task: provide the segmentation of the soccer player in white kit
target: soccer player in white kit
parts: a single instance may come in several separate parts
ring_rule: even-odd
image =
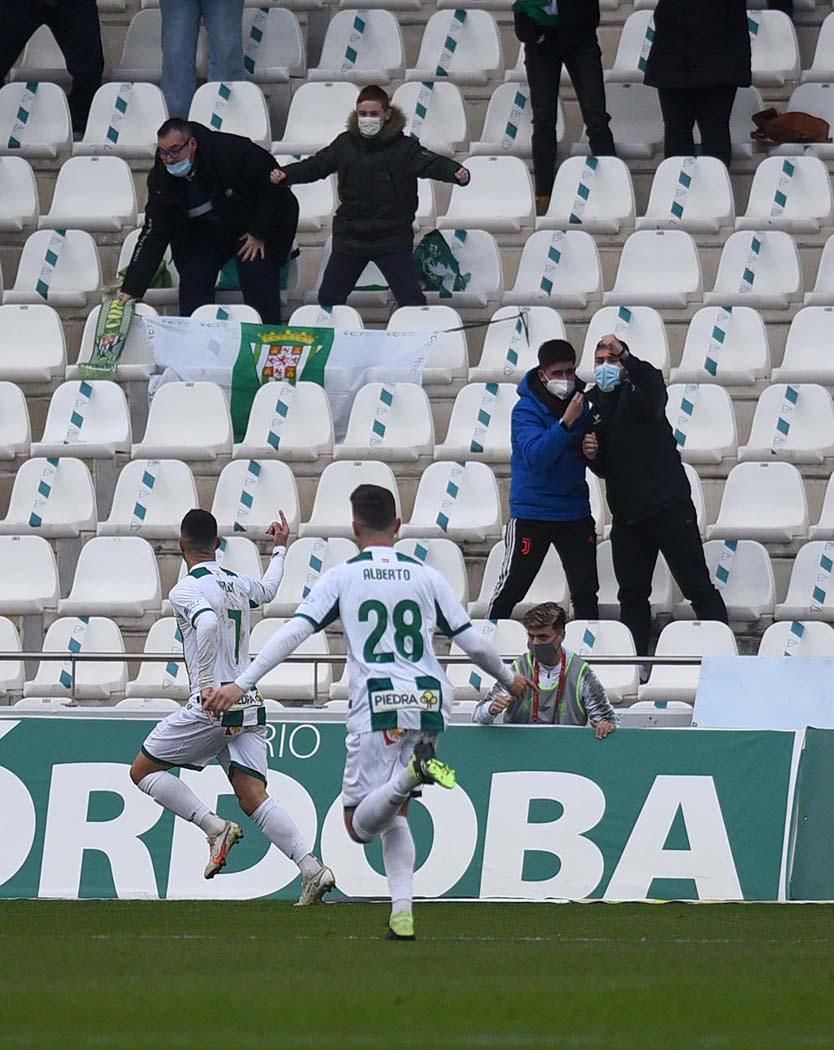
[[[434,744],[452,712],[453,690],[432,649],[435,627],[455,640],[474,662],[516,697],[531,685],[505,665],[491,643],[473,627],[446,580],[431,567],[392,550],[399,524],[391,491],[375,485],[360,485],[351,495],[354,535],[362,553],[323,574],[297,609],[293,618],[273,635],[252,665],[230,684],[207,695],[206,709],[221,713],[239,702],[262,676],[286,658],[307,637],[341,618],[347,643],[350,692],[342,798],[347,831],[353,840],[363,845],[381,835],[384,864],[392,900],[388,936],[397,939],[415,939],[412,906],[415,847],[406,817],[409,798],[418,785],[437,783],[450,789],[455,786],[455,772],[435,757]]]
[[[203,829],[209,841],[209,862],[204,873],[208,880],[223,870],[230,850],[243,836],[242,827],[213,813],[187,785],[168,771],[175,766],[202,769],[215,757],[226,772],[241,807],[276,847],[297,863],[302,875],[301,905],[316,904],[336,884],[332,871],[320,863],[292,819],[267,792],[266,718],[263,697],[251,688],[219,716],[207,711],[203,703],[208,691],[237,678],[249,660],[250,610],[274,599],[282,578],[289,530],[284,515],[267,530],[275,544],[267,571],[261,582],[221,567],[214,558],[220,543],[214,516],[197,508],[187,513],[181,523],[180,547],[189,572],[173,587],[169,596],[183,640],[183,649],[191,692],[188,704],[159,723],[147,737],[129,772],[134,783],[162,806]]]

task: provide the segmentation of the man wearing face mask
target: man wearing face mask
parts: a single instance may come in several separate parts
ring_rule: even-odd
[[[576,618],[598,619],[595,523],[591,515],[581,440],[592,424],[575,368],[575,352],[568,341],[556,339],[543,342],[538,351],[538,367],[529,371],[518,387],[519,400],[513,408],[511,424],[511,459],[510,520],[505,534],[506,554],[487,613],[489,619],[511,618],[515,605],[524,599],[552,544],[556,548],[565,572]]]
[[[244,303],[256,309],[265,324],[281,323],[280,291],[281,271],[289,255],[297,227],[299,203],[289,190],[272,188],[267,177],[277,162],[265,149],[240,136],[212,131],[198,124],[172,117],[159,128],[156,160],[148,176],[148,197],[143,228],[121,286],[120,300],[143,297],[170,243],[179,278],[179,312],[188,317],[197,307],[214,302],[217,274],[228,260],[235,259]]]
[[[583,726],[589,724],[594,728],[597,739],[603,739],[616,729],[619,719],[594,671],[581,657],[564,647],[566,616],[564,610],[555,602],[546,602],[531,609],[522,620],[528,634],[528,649],[513,662],[512,669],[535,684],[520,697],[514,700],[502,686],[496,684],[474,710],[473,721],[480,724],[530,724]]]
[[[707,569],[688,481],[665,410],[667,395],[661,371],[631,354],[627,345],[612,334],[601,339],[595,351],[595,387],[588,392],[595,429],[583,438],[583,450],[594,472],[605,479],[607,499],[612,516],[611,542],[614,567],[619,587],[620,619],[631,630],[638,655],[648,655],[651,583],[658,555],[662,553],[685,598],[691,602],[697,619],[729,621],[722,597],[712,583]]]

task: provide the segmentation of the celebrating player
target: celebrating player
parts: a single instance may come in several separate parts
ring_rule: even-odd
[[[243,829],[235,822],[224,820],[202,803],[188,786],[168,771],[175,766],[204,768],[215,757],[227,773],[242,810],[259,826],[268,839],[297,864],[303,877],[299,905],[317,904],[335,884],[333,872],[318,861],[291,818],[266,792],[267,758],[264,702],[259,692],[251,688],[217,717],[206,709],[203,701],[212,689],[239,676],[249,657],[250,609],[274,599],[283,575],[289,528],[282,511],[267,533],[275,541],[271,561],[261,582],[220,567],[214,557],[219,544],[216,519],[210,513],[194,508],[182,519],[180,545],[188,571],[169,594],[181,634],[191,693],[188,705],[167,717],[147,737],[129,772],[134,783],[162,806],[203,829],[209,841],[209,862],[204,873],[208,880],[222,870],[233,846],[243,838]]]
[[[467,615],[444,578],[429,566],[392,550],[399,525],[392,493],[383,487],[363,484],[352,492],[353,532],[362,553],[323,574],[285,626],[275,633],[248,669],[227,686],[209,693],[204,708],[219,715],[239,704],[261,677],[291,654],[303,640],[341,618],[347,643],[350,692],[342,799],[347,832],[356,843],[365,844],[380,836],[392,903],[388,936],[394,939],[414,940],[412,906],[415,845],[406,818],[408,801],[417,785],[437,783],[446,788],[455,787],[455,772],[435,757],[434,743],[445,726],[453,702],[453,690],[433,651],[433,634],[436,627],[459,644],[475,663],[516,697],[532,684],[506,667],[492,644],[470,625]]]

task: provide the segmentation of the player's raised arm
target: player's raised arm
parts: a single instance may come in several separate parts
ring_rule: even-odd
[[[270,561],[261,581],[241,574],[240,581],[246,586],[251,605],[255,607],[269,603],[275,598],[284,575],[285,561],[290,528],[283,511],[278,510],[280,521],[273,521],[266,531],[266,535],[272,538],[273,546]]]

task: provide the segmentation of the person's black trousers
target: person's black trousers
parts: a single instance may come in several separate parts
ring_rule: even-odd
[[[511,518],[506,531],[506,553],[495,591],[487,611],[487,619],[511,618],[514,606],[525,598],[552,544],[556,549],[564,569],[576,619],[598,619],[597,591],[598,585],[595,523],[591,516],[577,521],[545,521]]]
[[[44,23],[50,28],[65,58],[68,70],[73,80],[69,102],[74,132],[84,131],[92,99],[101,82],[104,60],[96,0],[61,0],[55,5],[33,0],[1,0],[0,5],[0,83],[4,79],[34,32]]]
[[[634,524],[625,524],[614,517],[611,532],[613,566],[619,587],[620,619],[631,631],[638,656],[648,655],[651,615],[649,598],[658,553],[662,553],[685,598],[691,602],[697,619],[728,622],[727,612],[722,597],[711,581],[705,560],[694,507],[690,499],[677,501]]]
[[[422,306],[427,302],[420,286],[416,264],[411,250],[382,255],[362,256],[333,251],[326,265],[318,295],[318,303],[324,307],[344,305],[366,265],[371,261],[375,263],[387,281],[398,306]]]
[[[597,156],[614,155],[615,151],[606,105],[601,52],[595,34],[563,51],[554,50],[551,42],[523,44],[532,115],[532,153],[536,196],[549,196],[552,190],[557,160],[556,123],[561,72],[563,63],[571,78],[588,135],[590,152]]]
[[[677,89],[658,89],[659,100],[665,128],[664,157],[695,155],[694,126],[697,121],[701,137],[701,154],[718,158],[729,168],[732,154],[729,122],[737,87],[718,86]]]

